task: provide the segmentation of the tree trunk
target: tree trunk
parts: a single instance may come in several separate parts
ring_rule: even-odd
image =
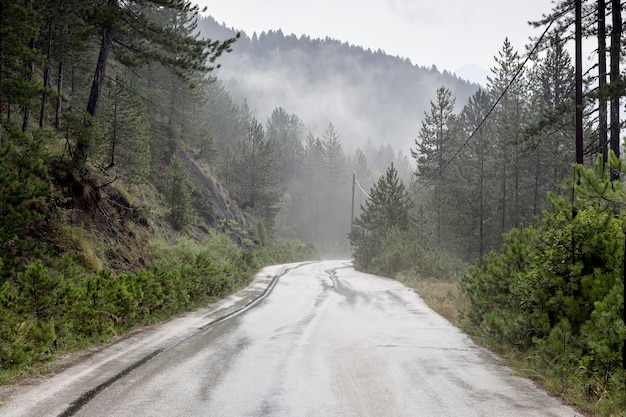
[[[583,98],[582,81],[583,77],[582,72],[582,0],[576,0],[575,3],[575,86],[575,137],[576,163],[583,165],[583,160]]]
[[[598,0],[598,32],[597,36],[598,46],[598,85],[600,93],[599,102],[598,128],[599,136],[599,144],[601,148],[601,152],[604,166],[608,163],[608,156],[607,111],[607,99],[603,96],[606,85],[607,74],[606,57],[606,5],[605,0]]]
[[[505,230],[506,222],[506,186],[507,168],[507,164],[506,159],[503,163],[503,168],[501,188],[501,203],[502,207],[501,214],[501,233],[505,233],[506,229]],[[505,154],[506,156],[506,151]]]
[[[539,182],[540,162],[539,153],[537,150],[535,153],[535,172],[534,185],[533,208],[533,215],[534,217],[538,216],[539,206],[539,201],[538,203],[539,195]]]
[[[621,4],[620,0],[611,0],[612,10],[612,24],[610,54],[610,82],[612,84],[618,81],[620,76],[620,45],[622,30]],[[619,95],[616,94],[611,97],[610,116],[610,143],[611,149],[618,158],[620,155],[620,138]],[[619,180],[619,172],[615,170],[611,170],[611,180]]]
[[[39,117],[39,127],[42,128],[44,127],[47,100],[48,96],[48,90],[50,83],[50,78],[51,68],[50,61],[51,57],[52,39],[52,20],[48,24],[48,36],[47,43],[46,60],[46,64],[44,69],[43,80],[43,85],[44,91],[42,92],[41,105]]]
[[[106,67],[112,42],[112,26],[111,22],[106,20],[102,28],[100,49],[87,106],[87,112],[89,116],[93,117],[96,113],[106,72]],[[80,135],[77,139],[75,151],[73,158],[75,166],[79,171],[84,171],[87,159],[89,155],[91,146],[91,142],[89,137],[85,135]],[[117,0],[108,0],[107,6],[110,10],[117,6]],[[90,124],[90,120],[86,120],[86,125]]]
[[[480,198],[479,221],[479,261],[482,266],[484,251],[484,219],[485,215],[484,210],[484,202],[485,198],[484,193],[484,187],[485,177],[484,168],[485,152],[484,139],[481,134],[480,172]]]
[[[55,128],[58,129],[60,128],[61,108],[63,88],[63,81],[64,65],[62,60],[58,64],[57,87],[57,94],[55,106]]]
[[[112,130],[111,146],[110,155],[110,162],[108,168],[111,168],[115,166],[115,160],[117,140],[118,120],[118,91],[116,91],[114,97],[113,123]]]
[[[59,56],[57,80],[57,94],[55,102],[55,122],[54,124],[56,129],[60,129],[60,121],[61,115],[63,86],[64,66],[64,61],[66,58],[65,53],[61,53]],[[62,17],[61,30],[64,35],[67,34],[68,29],[67,24],[65,17],[64,0],[59,0],[59,6],[60,14]]]
[[[28,128],[30,122],[30,118],[31,114],[30,104],[23,105],[23,116],[22,131],[25,132]],[[31,58],[26,64],[26,78],[27,84],[31,84],[33,76],[34,70],[34,64]],[[31,38],[29,44],[29,48],[32,52],[35,47],[35,42],[34,38]]]
[[[611,0],[612,10],[612,23],[610,55],[611,66],[610,71],[610,79],[611,83],[619,81],[620,72],[619,66],[620,58],[620,45],[622,30],[621,3],[620,0]],[[615,94],[611,99],[610,127],[611,137],[610,135],[611,147],[617,157],[619,157],[620,140],[619,135],[620,131],[619,120],[619,95]],[[623,274],[622,279],[624,288],[623,294],[626,301],[626,245],[625,247],[625,254],[623,260]],[[626,369],[626,336],[623,340],[622,363],[623,369]],[[619,172],[611,170],[611,178],[619,181]],[[622,316],[623,322],[626,326],[626,305],[622,310]],[[626,376],[624,382],[626,388]]]
[[[102,30],[100,51],[93,79],[87,106],[87,113],[92,116],[95,116],[97,109],[105,76],[107,63],[112,41],[112,25],[110,21],[104,23]],[[117,0],[109,0],[107,7],[112,8],[117,5]]]

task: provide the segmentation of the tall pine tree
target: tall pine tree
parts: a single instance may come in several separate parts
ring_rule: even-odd
[[[362,209],[361,215],[355,219],[353,229],[349,234],[349,238],[353,247],[354,268],[367,271],[372,265],[372,260],[381,254],[385,249],[382,244],[387,234],[394,230],[407,231],[411,225],[411,203],[404,185],[398,177],[397,172],[392,164],[369,192],[369,198]]]
[[[415,143],[417,149],[411,150],[412,157],[416,160],[417,164],[416,176],[419,182],[430,185],[430,193],[427,197],[435,215],[435,246],[442,247],[442,230],[443,220],[445,184],[443,169],[445,164],[454,151],[456,140],[452,127],[455,117],[453,113],[456,100],[449,89],[443,86],[437,89],[435,101],[430,102],[430,111],[425,113],[419,133]]]

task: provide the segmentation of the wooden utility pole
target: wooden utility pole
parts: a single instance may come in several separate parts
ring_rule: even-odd
[[[352,194],[351,211],[351,215],[350,232],[352,232],[353,228],[354,213],[355,193],[356,176],[353,172],[352,190]]]

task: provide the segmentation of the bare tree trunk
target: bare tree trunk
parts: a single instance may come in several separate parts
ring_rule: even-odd
[[[598,47],[598,85],[600,93],[598,108],[599,108],[598,124],[599,142],[603,159],[603,163],[606,167],[608,160],[608,145],[607,122],[608,117],[607,102],[606,98],[603,96],[606,85],[607,74],[606,51],[606,5],[605,0],[598,0],[598,31],[597,35]]]
[[[61,108],[63,88],[63,78],[64,66],[63,61],[60,61],[58,66],[57,85],[57,94],[55,106],[55,128],[60,129],[60,122]]]
[[[610,54],[610,81],[612,84],[618,81],[620,76],[620,46],[622,30],[621,0],[611,0],[612,10],[612,24]],[[610,105],[610,143],[611,149],[618,158],[620,155],[620,140],[619,136],[620,132],[619,101],[619,95],[616,94],[611,97]],[[619,180],[619,172],[615,170],[611,170],[611,180]]]
[[[582,0],[576,0],[575,3],[575,91],[575,139],[576,161],[577,164],[583,164],[583,127],[582,123],[583,119],[583,112],[582,67]]]
[[[93,79],[87,106],[87,112],[91,117],[95,116],[97,109],[105,76],[107,62],[112,42],[112,27],[111,22],[106,21],[102,27],[101,40],[99,55]],[[90,138],[84,135],[80,135],[77,139],[75,151],[73,158],[75,166],[80,172],[85,169],[86,162],[90,152],[91,144]],[[117,0],[108,0],[107,7],[113,9],[117,4]],[[88,120],[86,123],[89,124]]]
[[[48,24],[48,38],[47,42],[46,63],[44,70],[43,79],[43,86],[44,90],[42,94],[41,104],[39,118],[39,127],[42,128],[44,127],[47,100],[50,81],[51,66],[50,65],[52,42],[52,20]]]
[[[31,111],[30,106],[31,105],[27,104],[23,106],[23,116],[22,131],[27,131],[30,121]],[[26,65],[27,70],[26,75],[26,80],[29,85],[32,81],[34,70],[34,64],[32,58]],[[29,44],[30,51],[34,50],[35,45],[34,44],[34,38],[31,38]]]

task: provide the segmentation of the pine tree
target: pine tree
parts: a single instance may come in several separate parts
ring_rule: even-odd
[[[187,83],[191,80],[190,75],[196,72],[205,73],[213,69],[212,65],[219,56],[229,50],[234,38],[223,41],[214,41],[198,38],[194,31],[195,17],[198,12],[198,6],[193,6],[188,0],[175,0],[131,1],[123,4],[118,0],[107,0],[106,5],[95,5],[92,15],[98,17],[92,23],[100,35],[100,49],[93,76],[89,98],[87,102],[86,111],[89,116],[94,117],[99,104],[111,53],[113,51],[118,62],[132,68],[140,67],[151,62],[158,62]],[[87,134],[77,138],[73,159],[78,170],[83,172],[87,160],[91,152],[91,143]],[[175,23],[167,22],[168,17],[173,17]],[[192,15],[191,21],[187,16]]]
[[[371,188],[373,181],[373,175],[371,170],[369,167],[366,156],[360,148],[357,148],[354,155],[351,159],[351,163],[350,163],[355,179],[358,183],[359,186],[365,190]],[[354,209],[358,209],[365,202],[366,197],[360,189],[355,191]]]
[[[274,109],[266,125],[266,135],[268,139],[274,142],[276,159],[282,166],[282,174],[283,182],[287,183],[291,182],[298,171],[302,162],[304,150],[302,142],[302,135],[303,123],[296,114],[289,114],[281,107]]]
[[[301,184],[294,192],[294,197],[295,211],[299,213],[298,230],[298,235],[304,242],[319,242],[324,234],[321,226],[323,223],[324,204],[323,203],[325,186],[326,160],[324,145],[320,139],[309,133],[305,141],[304,159],[301,172],[302,179]]]
[[[443,234],[442,230],[443,220],[445,181],[443,171],[444,165],[454,150],[457,140],[453,131],[453,124],[456,117],[453,113],[456,99],[452,95],[450,90],[445,87],[441,87],[437,89],[435,101],[430,103],[430,112],[425,113],[419,134],[415,142],[417,148],[411,151],[412,157],[417,161],[417,168],[416,175],[418,180],[432,184],[432,210],[435,214],[435,230],[436,246],[441,247]]]
[[[41,178],[46,178],[46,169],[44,163],[45,152],[43,147],[47,137],[44,131],[22,132],[17,125],[12,124],[1,128],[7,130],[3,133],[8,143],[0,148],[0,252],[7,262],[7,267],[14,267],[13,262],[19,262],[27,245],[26,241],[27,232],[40,226],[43,219],[42,213],[39,209],[50,195],[51,190],[49,182]]]
[[[246,124],[246,137],[238,143],[238,151],[236,156],[237,178],[237,187],[236,197],[244,209],[249,208],[255,216],[265,224],[266,230],[273,231],[275,218],[281,193],[279,172],[280,167],[275,157],[274,142],[266,138],[263,127],[253,116]]]
[[[22,131],[27,130],[31,110],[35,104],[34,98],[40,90],[40,86],[34,76],[34,63],[42,63],[43,57],[41,53],[35,46],[34,41],[40,29],[41,15],[34,9],[32,3],[0,0],[0,106],[4,113],[0,120],[2,124],[18,121],[11,118],[22,116]]]
[[[559,185],[571,175],[571,163],[575,160],[574,149],[572,139],[575,135],[574,110],[574,70],[569,54],[563,45],[563,41],[557,38],[553,38],[545,55],[538,63],[529,75],[531,90],[531,102],[532,122],[525,129],[524,134],[529,138],[532,165],[530,173],[533,179],[532,210],[533,216],[538,216],[547,203],[547,194],[556,190]]]
[[[292,196],[301,185],[298,176],[302,171],[302,164],[304,160],[304,148],[302,136],[303,123],[297,115],[288,113],[282,106],[274,109],[266,125],[266,137],[274,143],[274,151],[275,157],[281,169],[281,177],[285,190],[282,196],[277,217],[277,234],[293,238],[296,234],[297,220],[293,215],[293,201]]]
[[[59,283],[59,279],[52,276],[39,260],[28,267],[26,271],[18,274],[17,283],[19,302],[19,309],[28,315],[43,321],[48,321],[51,317],[51,313],[54,309],[55,297],[55,291]]]
[[[455,202],[451,207],[455,213],[455,228],[457,239],[463,248],[463,255],[469,259],[482,258],[487,251],[494,248],[499,241],[500,230],[497,226],[494,216],[494,196],[498,188],[498,181],[493,175],[495,159],[493,146],[494,138],[493,124],[484,118],[491,108],[491,98],[486,90],[480,89],[468,100],[460,115],[463,126],[464,137],[474,134],[473,138],[464,151],[459,157],[460,161],[460,176],[465,181],[459,181],[452,194],[456,197]]]
[[[344,152],[339,133],[330,122],[323,136],[322,144],[323,143],[325,155],[325,170],[323,174],[325,178],[325,196],[323,200],[324,206],[324,212],[323,216],[324,222],[325,238],[327,244],[331,243],[348,246],[345,237],[349,231],[350,217],[351,191],[351,177],[348,162]],[[334,250],[340,248],[331,248]]]
[[[528,146],[523,140],[522,132],[525,126],[529,100],[528,93],[529,89],[526,83],[524,71],[520,71],[520,57],[506,38],[495,60],[497,65],[491,69],[492,74],[488,79],[488,87],[494,101],[508,88],[507,92],[499,103],[493,114],[496,121],[494,127],[497,140],[494,145],[498,150],[499,178],[501,182],[500,197],[500,220],[501,232],[508,230],[511,226],[522,223],[530,218],[531,211],[523,206],[530,200],[524,193],[523,184],[521,180],[529,170],[527,159],[521,157]]]
[[[392,164],[369,192],[369,198],[362,209],[361,215],[355,219],[353,229],[349,234],[349,238],[353,246],[353,255],[355,268],[366,271],[373,266],[371,261],[385,250],[381,243],[390,231],[394,230],[407,231],[411,225],[411,218],[410,214],[411,206],[404,184],[398,179],[397,172]]]
[[[194,215],[192,196],[192,191],[187,170],[182,159],[176,153],[171,159],[165,174],[165,197],[170,209],[170,218],[175,228],[179,230],[190,224]]]
[[[101,143],[97,143],[94,152],[96,159],[100,161],[104,172],[111,173],[112,177],[124,177],[128,180],[133,181],[147,176],[150,168],[151,157],[150,150],[150,130],[147,113],[140,97],[133,93],[133,87],[130,82],[120,75],[114,80],[109,81],[103,101],[105,104],[98,118],[103,131],[103,139]]]

